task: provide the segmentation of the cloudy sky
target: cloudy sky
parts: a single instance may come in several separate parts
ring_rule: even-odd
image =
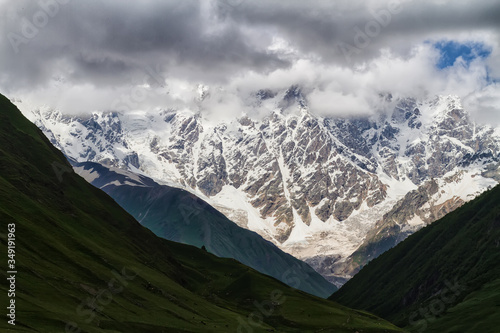
[[[95,110],[163,108],[181,105],[188,108],[198,92],[196,87],[203,85],[224,92],[223,98],[211,101],[211,106],[228,112],[245,108],[245,97],[260,89],[285,89],[294,84],[300,85],[306,94],[311,111],[321,115],[353,115],[373,113],[379,93],[425,98],[439,94],[460,95],[464,103],[479,120],[500,122],[500,0],[467,1],[463,0],[307,0],[146,0],[127,2],[116,0],[40,0],[0,0],[0,92],[11,98],[21,98],[35,105],[46,105],[68,112],[86,112]]]

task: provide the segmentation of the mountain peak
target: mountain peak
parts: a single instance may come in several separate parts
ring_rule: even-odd
[[[104,117],[96,118],[97,125],[77,119],[65,124],[53,116],[35,115],[36,123],[69,156],[81,162],[88,161],[104,163],[113,166],[140,170],[151,177],[188,188],[231,216],[236,216],[239,225],[245,225],[294,255],[305,259],[320,256],[346,258],[356,250],[376,223],[411,191],[432,179],[442,179],[451,173],[466,172],[477,176],[467,179],[470,190],[480,193],[491,180],[482,169],[499,161],[500,138],[492,129],[474,124],[456,96],[440,96],[425,100],[391,98],[392,111],[375,116],[358,118],[318,117],[300,104],[306,99],[301,88],[295,85],[285,91],[273,92],[262,90],[256,95],[274,111],[262,119],[256,119],[249,115],[216,121],[182,111],[161,112],[147,115],[117,114],[111,123]],[[431,195],[428,203],[431,207],[453,199],[451,191],[438,200]],[[230,211],[243,211],[247,214],[231,214]],[[294,242],[286,242],[293,234]]]

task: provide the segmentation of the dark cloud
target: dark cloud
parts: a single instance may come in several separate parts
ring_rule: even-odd
[[[166,81],[184,80],[193,84],[230,85],[237,81],[249,89],[257,84],[278,86],[306,82],[315,93],[319,105],[329,105],[329,96],[343,96],[350,109],[368,105],[364,100],[378,89],[382,80],[386,89],[393,89],[393,82],[383,76],[397,80],[405,79],[404,75],[395,75],[394,68],[400,68],[400,72],[417,77],[415,85],[404,85],[403,93],[427,86],[425,81],[437,76],[432,67],[433,50],[429,48],[429,41],[452,40],[483,43],[493,51],[487,60],[490,76],[500,76],[499,49],[500,41],[500,2],[496,0],[471,1],[461,0],[335,0],[147,0],[127,2],[116,0],[70,0],[16,1],[0,0],[0,88],[3,92],[40,89],[56,82],[57,88],[88,85],[99,91],[100,108],[110,102],[105,97],[115,89],[121,93],[141,84],[160,85]],[[474,78],[466,79],[461,78],[473,72],[441,75],[435,93],[439,93],[438,87],[455,87],[446,80],[482,81],[483,72],[479,65],[474,67]],[[408,70],[410,64],[427,67]],[[255,79],[257,83],[247,83],[243,78]],[[469,90],[476,89],[471,82]],[[370,91],[358,91],[364,87]],[[92,91],[88,87],[81,91]],[[321,76],[321,82],[314,80]]]
[[[212,14],[197,1],[184,0],[174,1],[147,1],[133,2],[88,0],[83,2],[71,1],[67,4],[57,4],[58,10],[43,27],[37,27],[36,14],[44,11],[36,1],[22,1],[2,4],[3,9],[1,49],[2,61],[0,65],[2,72],[17,78],[17,85],[41,84],[62,66],[68,66],[67,77],[80,81],[85,80],[113,83],[122,81],[125,75],[137,75],[136,71],[145,66],[153,67],[161,63],[176,70],[185,66],[187,77],[195,77],[196,73],[205,80],[212,79],[222,80],[229,75],[242,70],[264,71],[289,66],[288,62],[249,42],[247,37],[236,24],[219,23]]]
[[[360,50],[352,54],[352,62],[365,61],[377,56],[381,48],[390,48],[403,54],[408,53],[412,46],[429,38],[449,36],[460,33],[489,30],[495,32],[500,31],[500,2],[493,0],[477,2],[459,0],[453,1],[418,1],[414,0],[388,1],[299,1],[291,1],[272,0],[268,1],[246,1],[232,12],[235,21],[241,21],[251,26],[265,25],[273,28],[295,44],[304,53],[315,53],[323,57],[325,61],[338,62],[345,65],[345,57],[339,46],[347,44]]]

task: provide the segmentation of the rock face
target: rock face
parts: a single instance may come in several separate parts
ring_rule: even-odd
[[[257,232],[286,251],[305,260],[326,277],[339,285],[360,268],[364,263],[420,228],[472,198],[497,182],[500,141],[500,130],[473,123],[457,97],[444,96],[422,101],[412,99],[388,100],[383,110],[373,116],[355,119],[318,117],[307,106],[307,98],[297,85],[285,91],[260,90],[249,98],[254,105],[271,105],[274,110],[261,119],[245,115],[224,121],[214,122],[202,113],[161,109],[155,112],[96,112],[87,118],[69,117],[55,111],[36,110],[29,116],[64,153],[78,161],[91,161],[142,172],[156,179],[193,191],[242,225]],[[380,236],[380,232],[389,235],[390,241]]]
[[[338,276],[345,275],[352,275],[358,272],[364,265],[384,252],[390,249],[423,226],[431,223],[439,219],[464,204],[465,200],[458,196],[452,196],[453,194],[439,188],[445,188],[447,184],[460,183],[463,172],[460,172],[453,177],[449,177],[440,182],[433,179],[424,183],[415,190],[409,192],[400,200],[376,223],[373,229],[369,231],[360,247],[344,261],[331,264],[323,268],[322,275],[328,275],[328,268]],[[450,193],[452,197],[449,199]]]

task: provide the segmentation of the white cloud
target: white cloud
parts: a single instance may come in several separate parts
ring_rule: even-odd
[[[480,90],[475,91],[464,97],[463,102],[465,108],[470,111],[473,116],[478,122],[495,126],[500,126],[500,84],[496,83],[488,86]]]
[[[312,111],[316,114],[322,116],[329,116],[333,115],[344,116],[365,116],[370,114],[373,112],[373,108],[368,104],[366,100],[362,97],[351,94],[343,94],[336,91],[323,91],[315,90],[310,94],[308,95],[309,105]]]

